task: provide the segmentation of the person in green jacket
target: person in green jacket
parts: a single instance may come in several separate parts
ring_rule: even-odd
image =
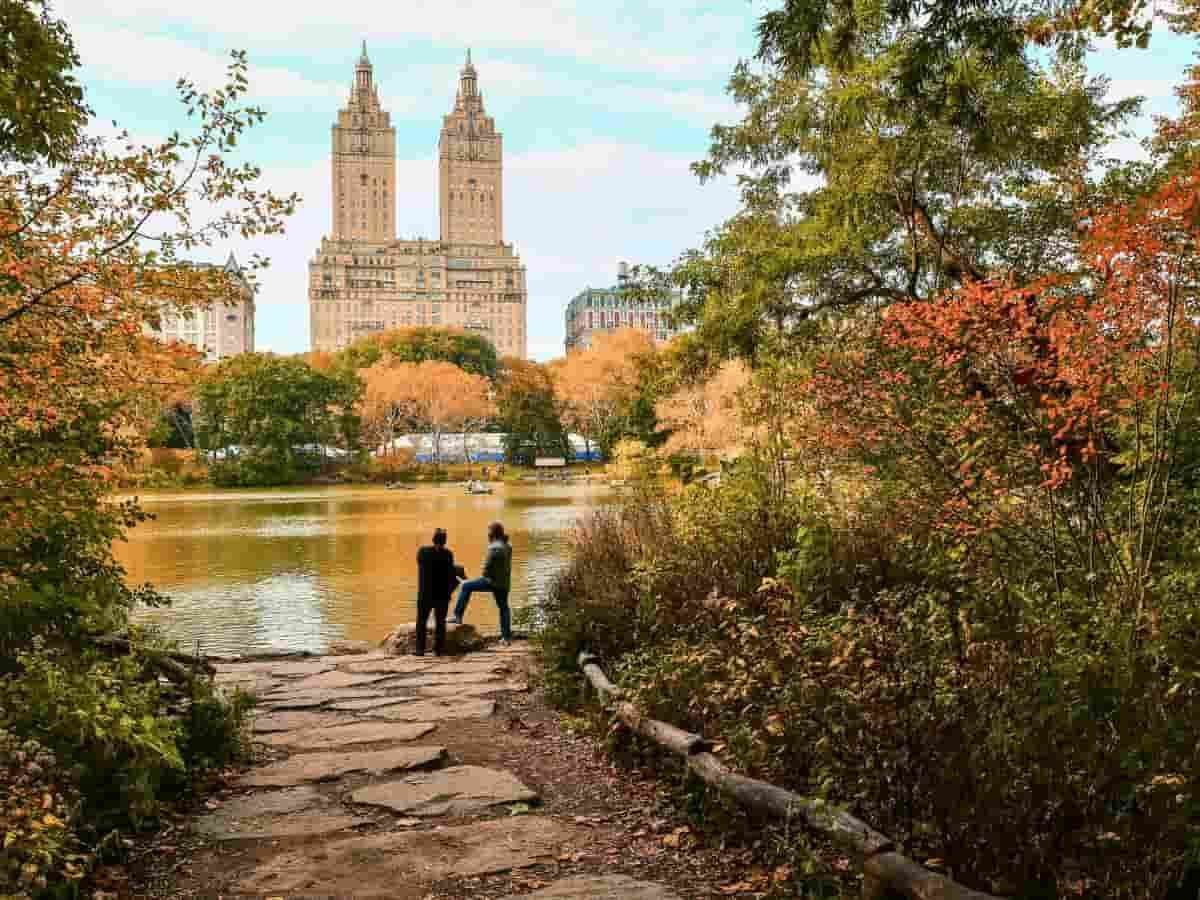
[[[508,601],[511,584],[512,549],[502,523],[493,522],[488,525],[488,538],[489,542],[481,578],[465,581],[461,586],[453,616],[447,622],[461,624],[472,593],[480,591],[492,593],[498,606],[501,634],[501,643],[507,645],[511,640],[511,619]]]

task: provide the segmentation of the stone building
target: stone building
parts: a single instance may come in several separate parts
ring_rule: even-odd
[[[236,302],[221,302],[183,312],[167,305],[162,310],[158,329],[147,329],[148,332],[164,340],[175,340],[190,344],[202,353],[206,362],[213,362],[243,353],[255,351],[255,312],[254,291],[232,252],[223,267],[240,287],[241,299]],[[215,264],[196,264],[203,268]]]
[[[607,288],[586,288],[569,301],[565,311],[565,348],[567,352],[590,347],[596,334],[615,331],[622,328],[635,328],[651,334],[656,341],[664,344],[683,330],[672,326],[667,315],[679,298],[678,292],[657,297],[648,297],[627,291],[628,265],[622,261],[618,266],[617,285]]]
[[[332,176],[333,208],[330,236],[323,239],[309,267],[310,342],[314,350],[334,351],[369,333],[409,325],[436,325],[460,328],[487,336],[501,355],[526,356],[526,271],[512,245],[503,241],[502,141],[492,118],[486,114],[470,52],[461,73],[454,108],[443,119],[439,140],[439,238],[397,240],[395,226],[395,131],[381,106],[364,44],[347,107],[341,110],[332,131]]]

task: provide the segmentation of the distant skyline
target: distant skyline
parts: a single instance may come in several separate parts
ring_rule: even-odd
[[[613,284],[618,260],[664,265],[703,240],[704,234],[737,210],[737,192],[730,179],[701,186],[687,167],[705,156],[712,124],[736,122],[739,111],[723,91],[736,60],[754,54],[756,21],[773,3],[751,0],[700,3],[683,0],[664,10],[625,0],[603,4],[548,0],[414,0],[408,3],[244,2],[209,0],[202,4],[169,4],[161,0],[59,0],[54,10],[70,24],[82,59],[80,77],[99,124],[115,121],[135,135],[154,140],[185,123],[173,89],[177,77],[189,77],[205,88],[219,85],[232,48],[249,52],[251,101],[269,114],[244,143],[245,157],[263,168],[263,183],[280,192],[298,191],[305,200],[283,236],[212,248],[212,261],[259,252],[271,258],[271,268],[261,274],[256,328],[258,349],[291,354],[308,350],[307,263],[330,220],[329,130],[349,91],[362,40],[366,39],[382,99],[397,130],[397,225],[401,236],[437,236],[436,147],[441,118],[452,107],[458,72],[469,46],[479,73],[479,87],[505,141],[505,237],[516,245],[529,270],[529,355],[542,361],[562,354],[564,306],[581,289]],[[1138,134],[1148,132],[1152,115],[1174,112],[1173,87],[1192,60],[1193,42],[1159,27],[1148,51],[1117,51],[1101,44],[1090,59],[1092,71],[1112,78],[1111,96],[1147,96]],[[1114,155],[1137,155],[1135,139],[1114,146]]]

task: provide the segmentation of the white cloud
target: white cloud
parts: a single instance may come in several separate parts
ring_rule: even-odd
[[[170,37],[143,33],[123,28],[112,28],[83,24],[72,28],[83,65],[90,76],[133,84],[156,84],[173,83],[176,78],[185,77],[193,81],[204,91],[223,86],[230,59],[229,55],[192,46]],[[293,71],[278,67],[256,65],[252,61],[248,72],[252,96],[315,98],[334,98],[346,94],[348,87],[312,81]]]
[[[691,34],[667,27],[647,35],[639,22],[615,16],[609,6],[558,0],[411,0],[400,7],[390,0],[358,0],[352,3],[330,3],[326,0],[258,0],[206,0],[202,3],[178,3],[165,0],[62,0],[59,11],[69,22],[153,22],[163,25],[187,25],[259,46],[326,47],[339,40],[353,47],[361,37],[382,42],[428,41],[445,46],[548,49],[557,54],[632,70],[656,72],[678,76],[715,67],[727,71],[735,58],[728,50],[728,36],[736,30],[748,31],[754,20],[751,10],[732,7],[729,15],[697,18],[707,39],[697,48]],[[718,48],[712,45],[711,36],[722,32],[725,39]]]

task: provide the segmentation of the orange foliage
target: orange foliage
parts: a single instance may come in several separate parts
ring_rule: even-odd
[[[739,403],[740,396],[750,382],[750,370],[741,360],[725,362],[711,378],[699,384],[687,386],[657,402],[655,410],[660,429],[671,431],[663,449],[668,453],[690,451],[699,453],[736,451],[746,439],[749,429],[745,423]]]
[[[452,363],[437,361],[396,363],[385,357],[381,362],[359,372],[365,386],[360,408],[364,430],[377,444],[388,440],[402,423],[409,422],[432,434],[436,458],[440,458],[440,444],[443,433],[467,430],[491,414],[490,384],[486,378],[466,372]]]
[[[147,410],[156,410],[193,367],[194,354],[189,347],[170,346],[150,337],[164,304],[181,310],[238,296],[238,288],[219,267],[201,269],[176,257],[176,250],[199,248],[236,232],[245,235],[277,231],[296,202],[254,190],[255,169],[230,165],[224,156],[239,134],[262,114],[236,106],[244,87],[245,62],[238,56],[230,70],[231,87],[205,96],[186,82],[179,84],[183,102],[195,111],[200,125],[193,138],[177,135],[156,146],[137,147],[123,134],[112,146],[97,138],[81,138],[59,166],[5,167],[0,178],[0,588],[37,577],[37,546],[49,535],[62,535],[66,523],[88,521],[75,532],[88,545],[61,553],[107,555],[109,541],[137,515],[132,505],[110,511],[99,499],[113,487],[116,468],[134,460],[145,431]],[[200,220],[192,208],[198,203],[224,205],[210,220]],[[13,570],[4,560],[26,560]]]
[[[655,343],[647,333],[636,329],[626,328],[607,334],[598,335],[592,347],[570,353],[563,359],[554,361],[550,366],[557,396],[562,407],[565,424],[592,442],[602,441],[612,422],[637,395],[641,361],[656,353]]]

